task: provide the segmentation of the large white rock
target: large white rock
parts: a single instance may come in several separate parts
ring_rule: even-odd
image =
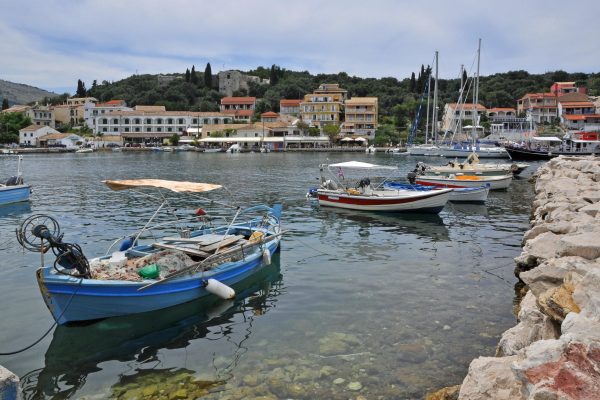
[[[569,272],[573,271],[583,276],[591,269],[598,267],[597,261],[592,261],[576,256],[569,256],[567,257],[553,258],[545,261],[535,268],[520,274],[520,279],[527,284],[531,292],[537,297],[551,288],[555,288],[561,285],[565,276]]]
[[[600,322],[600,264],[596,263],[592,263],[589,271],[584,275],[582,280],[577,285],[573,294],[573,299],[581,309],[581,313],[586,317]]]
[[[511,368],[512,363],[518,360],[520,356],[515,355],[507,357],[479,357],[471,362],[468,373],[461,386],[459,394],[459,400],[481,400],[485,399],[502,400],[510,400],[527,399],[521,394],[522,383],[517,378]]]
[[[504,332],[498,344],[496,354],[498,356],[508,356],[516,354],[518,351],[536,341],[546,339],[556,339],[560,334],[558,327],[550,318],[542,313],[539,309],[536,302],[536,298],[530,290],[524,297],[521,302],[519,316],[518,314],[519,323],[514,327]]]

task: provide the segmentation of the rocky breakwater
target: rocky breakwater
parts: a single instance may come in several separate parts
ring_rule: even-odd
[[[514,272],[529,288],[521,302],[517,325],[504,333],[497,347],[496,357],[481,357],[473,361],[456,397],[465,399],[600,399],[600,158],[557,157],[538,170],[534,176],[536,197],[533,207],[531,229],[524,234],[523,252],[515,259],[517,266]]]

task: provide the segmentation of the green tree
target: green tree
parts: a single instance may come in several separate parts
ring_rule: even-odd
[[[86,97],[87,92],[85,86],[84,82],[82,80],[78,79],[76,95],[76,97]]]
[[[330,142],[333,143],[335,142],[340,132],[340,127],[335,124],[331,124],[329,125],[324,126],[323,131],[326,136],[328,136]]]
[[[189,68],[187,68],[185,74],[185,80],[186,82],[190,82],[191,76],[191,74]]]
[[[308,132],[309,136],[315,137],[316,136],[320,136],[320,132],[319,128],[315,127],[309,127]]]
[[[270,85],[273,86],[277,84],[279,79],[280,68],[274,64],[271,66],[270,73]]]
[[[177,146],[179,142],[180,138],[179,134],[175,133],[169,138],[170,143],[174,146]]]
[[[31,119],[22,113],[2,113],[0,116],[0,143],[19,143],[19,130],[28,126],[31,125]]]
[[[410,80],[410,85],[409,89],[411,93],[415,93],[416,89],[416,81],[415,74],[416,73],[412,72]]]
[[[296,127],[301,131],[303,135],[306,135],[309,129],[309,125],[305,122],[301,120],[297,122]]]
[[[204,73],[204,83],[207,88],[212,89],[212,71],[210,63],[207,63]]]
[[[6,99],[5,97],[2,102],[1,110],[4,110],[9,108],[10,107],[8,101],[7,97]]]
[[[197,86],[198,83],[198,78],[195,70],[195,66],[193,64],[190,74],[190,82]]]

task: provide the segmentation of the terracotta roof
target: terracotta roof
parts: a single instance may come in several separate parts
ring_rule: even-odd
[[[564,117],[562,118],[572,121],[584,120],[589,119],[600,119],[600,114],[566,114],[562,116]]]
[[[33,124],[19,130],[20,131],[36,131],[44,127],[47,127],[44,125],[37,125]]]
[[[253,115],[254,111],[255,110],[225,110],[224,109],[223,114],[231,115],[239,117],[249,117]]]
[[[25,112],[32,108],[30,107],[32,106],[24,105],[13,105],[13,106],[9,108],[2,111],[2,113],[8,113],[21,112]]]
[[[487,109],[488,112],[503,111],[510,111],[515,112],[517,111],[513,108],[508,108],[497,107],[493,108]]]
[[[593,102],[587,101],[576,101],[566,102],[560,101],[562,107],[577,108],[584,107],[593,108],[594,106]]]
[[[256,101],[256,97],[223,97],[221,100],[221,104],[254,104]]]
[[[281,100],[280,101],[280,106],[287,107],[298,107],[303,100],[301,99],[283,99]]]
[[[553,93],[527,93],[529,94],[525,94],[520,100],[522,100],[528,98],[536,98],[543,97],[541,98],[548,97],[555,97],[557,96]]]
[[[559,95],[558,100],[558,101],[563,102],[584,101],[590,101],[588,96],[586,94],[580,93],[566,93],[568,94]]]
[[[125,103],[125,102],[126,101],[122,100],[114,99],[116,100],[111,100],[104,103],[102,104],[109,105],[117,105]]]
[[[265,118],[275,118],[279,116],[279,114],[271,111],[267,111],[269,112],[262,113],[261,116],[261,117]]]
[[[465,103],[460,105],[457,103],[451,103],[447,104],[448,108],[452,108],[456,110],[462,108],[466,110],[471,110],[474,108],[474,104],[470,103]],[[484,110],[485,112],[486,108],[483,105],[479,104],[476,105],[477,110]]]

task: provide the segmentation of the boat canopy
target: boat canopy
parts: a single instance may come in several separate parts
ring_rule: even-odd
[[[347,161],[349,162],[344,162],[328,165],[331,167],[357,168],[362,169],[398,169],[395,167],[389,166],[385,166],[377,165],[369,163],[354,161]]]
[[[174,192],[194,192],[198,193],[211,191],[223,187],[220,185],[205,183],[201,183],[182,181],[175,181],[155,179],[136,179],[132,180],[106,180],[101,182],[105,183],[110,189],[117,191],[134,188],[149,187],[168,189]]]
[[[600,141],[596,140],[588,140],[572,139],[574,140],[570,140],[574,143],[581,143],[596,144],[600,143]]]
[[[551,141],[562,142],[562,139],[561,139],[557,137],[541,137],[537,136],[539,137],[533,137],[531,138],[532,140],[545,142],[546,141]]]

